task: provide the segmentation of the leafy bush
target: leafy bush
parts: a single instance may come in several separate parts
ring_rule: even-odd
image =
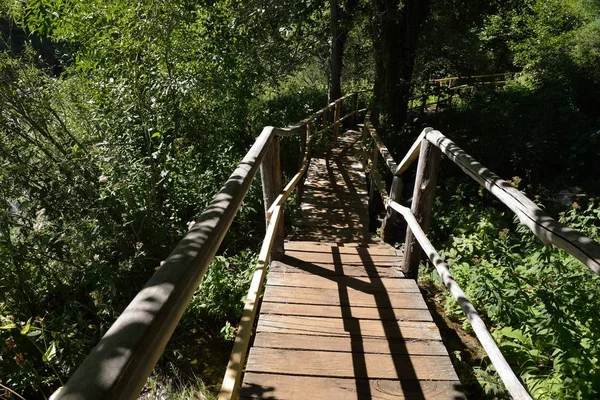
[[[450,179],[447,189],[436,199],[433,231],[437,241],[443,242],[441,255],[447,261],[456,280],[488,323],[505,356],[533,396],[540,399],[581,398],[596,398],[600,393],[600,333],[597,328],[600,322],[597,306],[600,302],[600,278],[567,253],[554,247],[545,247],[526,227],[519,225],[515,219],[487,194],[471,185]],[[591,198],[583,204],[575,203],[558,217],[560,222],[579,230],[596,241],[600,241],[600,208],[595,199]],[[450,315],[468,325],[457,303],[449,297],[445,307]],[[498,389],[487,386],[490,391]]]

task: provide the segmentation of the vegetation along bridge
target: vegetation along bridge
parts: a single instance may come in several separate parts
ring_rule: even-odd
[[[414,279],[424,254],[435,267],[446,287],[458,302],[513,399],[530,398],[504,358],[473,305],[453,279],[447,267],[426,236],[439,166],[442,154],[497,197],[546,244],[552,244],[572,254],[596,274],[600,274],[600,244],[552,219],[518,190],[481,165],[440,132],[426,128],[400,162],[396,162],[370,122],[368,110],[357,110],[359,92],[344,96],[291,128],[266,127],[232,175],[192,228],[68,381],[53,397],[57,399],[136,399],[217,251],[259,168],[262,182],[267,228],[219,398],[321,399],[462,398],[460,382]],[[403,217],[408,227],[403,251],[398,251],[370,232],[368,207],[378,193],[387,209],[382,231],[385,239],[393,228],[392,220]],[[299,135],[302,158],[298,173],[283,187],[279,149],[281,136]],[[284,241],[283,210],[286,200],[295,189],[302,213],[290,238]],[[401,204],[401,175],[418,159],[417,172],[410,209]],[[377,166],[387,166],[394,176],[390,191],[385,187]],[[325,146],[316,146],[317,141],[329,143]],[[357,126],[359,116],[365,120]]]

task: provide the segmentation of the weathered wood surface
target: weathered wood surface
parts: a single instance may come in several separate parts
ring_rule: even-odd
[[[313,400],[350,399],[371,399],[389,400],[412,399],[461,399],[465,398],[460,389],[459,383],[455,381],[431,381],[367,379],[310,377],[275,374],[268,374],[246,373],[246,386],[243,399],[260,399],[264,398],[273,399],[305,400],[309,398]]]
[[[354,354],[346,352],[312,351],[302,351],[253,347],[247,365],[247,369],[253,372],[272,373],[281,373],[281,365],[288,365],[288,374],[328,377],[366,378],[379,379],[404,379],[427,380],[458,380],[450,359],[446,356],[397,355],[393,358],[388,354],[377,354],[367,353],[361,354],[362,362],[366,365],[360,369],[355,368],[353,361]]]
[[[366,180],[363,166],[356,156],[360,134],[355,131],[339,136],[331,151],[325,151],[312,158],[307,174],[301,206],[302,215],[290,240],[285,243],[285,256],[280,260],[271,263],[254,337],[240,394],[240,398],[299,399],[358,399],[381,398],[448,399],[463,398],[458,378],[436,327],[415,281],[406,279],[401,272],[402,253],[369,234]]]
[[[431,221],[431,215],[441,156],[441,151],[436,147],[425,139],[422,140],[413,193],[411,210],[424,232],[428,231]],[[423,253],[418,243],[411,230],[407,228],[405,242],[405,255],[402,270],[407,277],[417,279],[418,273],[419,263],[423,257]]]
[[[338,242],[369,242],[376,239],[371,238],[368,228],[368,219],[367,208],[368,202],[364,170],[362,164],[357,156],[356,143],[360,138],[360,132],[350,132],[338,137],[331,146],[331,150],[325,150],[318,152],[312,157],[304,187],[303,199],[301,204],[302,218],[295,224],[296,228],[292,240]],[[339,218],[333,223],[326,217],[330,215],[335,215]]]
[[[270,270],[272,272],[318,275],[323,276],[331,276],[342,275],[354,277],[373,277],[377,278],[392,277],[402,277],[400,266],[395,267],[389,266],[376,266],[374,265],[366,267],[359,265],[338,265],[323,263],[312,263],[304,262],[298,259],[284,257],[283,262],[275,262],[271,263]]]

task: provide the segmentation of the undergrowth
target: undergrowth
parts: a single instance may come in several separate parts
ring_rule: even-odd
[[[458,180],[448,179],[440,189],[434,207],[433,241],[448,264],[454,277],[481,314],[508,361],[533,397],[539,399],[584,399],[597,398],[600,394],[600,314],[597,309],[600,302],[600,278],[567,253],[552,246],[545,246],[525,227],[512,217],[512,213],[481,189]],[[600,240],[600,206],[595,198],[588,198],[583,201],[573,203],[569,209],[558,213],[558,221],[578,230],[596,241]],[[506,393],[496,377],[488,359],[473,372],[489,397],[504,397]],[[463,325],[466,330],[471,329],[456,301],[449,296],[439,296],[435,299],[444,305],[447,316]],[[433,280],[440,285],[436,272],[429,266],[421,272],[421,279]],[[513,184],[518,186],[519,178],[513,178]],[[539,204],[542,197],[534,196]]]

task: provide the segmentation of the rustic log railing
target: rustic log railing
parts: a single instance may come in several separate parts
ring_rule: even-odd
[[[408,100],[408,111],[423,114],[426,109],[434,105],[437,112],[440,106],[452,107],[452,102],[455,96],[467,90],[472,90],[477,87],[486,86],[500,86],[506,84],[508,80],[514,77],[516,73],[507,72],[495,74],[466,76],[461,77],[457,76],[431,80],[423,92],[409,97]]]
[[[433,264],[445,285],[462,308],[479,340],[512,397],[516,399],[529,399],[530,397],[507,363],[474,307],[452,277],[446,265],[426,236],[431,218],[432,203],[438,175],[439,164],[442,153],[473,179],[488,190],[517,215],[521,223],[528,227],[546,245],[553,245],[564,250],[579,260],[593,272],[600,275],[600,244],[580,233],[554,220],[521,192],[486,168],[441,133],[430,128],[425,128],[411,147],[400,163],[396,162],[370,122],[370,114],[367,113],[363,127],[363,157],[371,178],[371,188],[376,188],[382,199],[387,213],[383,223],[383,235],[386,240],[386,221],[394,216],[391,210],[403,216],[408,225],[405,242],[404,262],[402,269],[407,277],[416,278],[423,251]],[[402,185],[400,177],[416,159],[418,163],[412,200],[411,210],[401,205],[399,189]],[[393,176],[392,186],[389,195],[378,169],[378,155],[380,155]],[[373,142],[373,154],[369,150],[369,141]],[[368,201],[373,201],[373,192]]]
[[[301,193],[304,178],[309,162],[314,137],[332,130],[334,136],[338,134],[342,122],[366,110],[357,110],[359,91],[346,95],[313,114],[296,125],[288,128],[265,127],[239,165],[193,226],[142,289],[135,297],[63,387],[53,394],[52,399],[136,399],[153,369],[222,242],[260,166],[267,228],[220,395],[220,400],[234,397],[240,382],[240,372],[244,364],[252,326],[255,317],[267,267],[270,260],[281,256],[283,252],[283,208],[286,200],[295,188]],[[279,137],[300,134],[301,161],[299,171],[282,190]],[[351,111],[342,117],[342,102],[351,100]],[[324,121],[320,130],[311,135],[320,118]],[[333,109],[334,117],[330,124],[327,116]]]

